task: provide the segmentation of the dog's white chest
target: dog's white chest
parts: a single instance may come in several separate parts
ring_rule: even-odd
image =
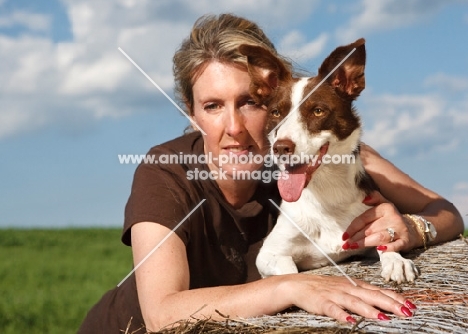
[[[263,252],[275,253],[281,256],[286,255],[290,256],[300,270],[306,270],[331,265],[324,253],[336,262],[363,251],[343,251],[342,246],[343,242],[341,238],[343,233],[353,218],[367,208],[361,203],[356,203],[348,206],[347,210],[336,210],[333,212],[324,212],[323,208],[309,196],[303,196],[299,201],[292,203],[283,202],[281,206],[283,213],[279,216],[277,224],[266,240],[262,249]]]

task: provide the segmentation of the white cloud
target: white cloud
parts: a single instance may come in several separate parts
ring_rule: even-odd
[[[267,28],[274,26],[286,26],[290,21],[297,22],[307,17],[317,7],[319,0],[297,0],[293,2],[289,1],[261,0],[252,1],[238,0],[223,0],[219,1],[205,0],[199,1],[188,1],[191,10],[199,15],[210,13],[230,12],[245,16],[252,19],[256,22]]]
[[[468,195],[468,182],[460,182],[456,184],[455,184],[453,188],[454,191],[457,192],[466,192]]]
[[[26,12],[27,11],[15,11],[10,14],[4,14],[0,16],[0,27],[7,28],[18,26],[23,26],[27,28],[32,31],[48,31],[51,26],[51,17],[48,15]]]
[[[323,50],[328,40],[328,34],[324,33],[320,34],[314,41],[307,42],[306,36],[299,31],[293,30],[283,37],[278,46],[278,51],[282,54],[298,62],[306,61],[314,58],[318,56]]]
[[[41,124],[40,120],[34,119],[33,115],[29,112],[19,109],[17,104],[6,103],[3,100],[0,104],[2,111],[0,114],[0,134],[4,136],[9,136],[14,134],[19,129],[23,130],[33,128]]]
[[[424,85],[428,87],[433,87],[455,93],[460,92],[466,92],[468,89],[468,78],[466,77],[454,76],[448,75],[444,73],[437,73],[430,76],[425,79]]]
[[[355,6],[353,10],[357,15],[352,17],[348,23],[336,30],[336,36],[337,40],[343,43],[348,43],[360,37],[367,36],[378,31],[382,31],[394,29],[411,25],[415,23],[423,21],[429,18],[437,12],[443,7],[448,5],[452,2],[459,2],[456,0],[443,1],[433,0],[410,0],[406,1],[392,0],[382,0],[378,1],[372,0],[362,0],[359,4]]]
[[[393,156],[397,154],[426,155],[439,152],[455,151],[468,143],[468,135],[464,129],[468,124],[465,105],[468,101],[455,102],[436,94],[416,95],[395,95],[387,94],[370,96],[368,94],[362,99],[363,107],[359,108],[363,116],[365,126],[363,140],[386,154]]]
[[[13,39],[0,36],[0,54],[7,63],[1,63],[0,67],[2,74],[0,81],[3,85],[5,92],[13,94],[20,94],[24,93],[33,94],[41,89],[41,82],[46,82],[54,72],[49,72],[54,69],[53,48],[51,41],[44,38],[24,36],[17,39]]]
[[[271,38],[270,30],[277,33],[278,26],[283,25],[281,32],[291,22],[296,23],[308,16],[319,1],[300,0],[292,6],[289,0],[227,1],[200,1],[180,0],[176,1],[124,0],[115,1],[99,0],[63,0],[71,26],[72,41],[55,43],[49,38],[38,36],[35,32],[51,29],[51,17],[37,13],[17,12],[0,16],[0,26],[24,25],[30,30],[15,38],[0,34],[0,84],[4,93],[0,102],[0,139],[56,122],[64,122],[72,127],[77,119],[98,119],[102,117],[118,117],[143,110],[154,110],[155,95],[162,101],[164,97],[156,89],[116,48],[121,47],[150,77],[170,95],[172,91],[172,55],[198,17],[207,13],[232,12],[252,19],[265,29]],[[308,55],[313,54],[318,46],[312,43],[301,49]]]
[[[58,93],[70,95],[81,95],[81,96],[95,92],[104,91],[112,92],[121,84],[124,77],[128,74],[131,69],[128,65],[128,61],[114,51],[112,53],[110,50],[100,58],[89,64],[81,63],[71,64],[63,78],[62,84],[59,88]]]

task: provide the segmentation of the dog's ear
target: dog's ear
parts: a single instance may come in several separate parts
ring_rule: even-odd
[[[364,72],[366,59],[365,40],[362,38],[354,42],[354,43],[336,48],[325,60],[319,69],[319,76],[325,77],[352,51],[354,52],[329,76],[328,81],[340,95],[352,99],[356,99],[365,87],[365,79]]]
[[[291,73],[279,59],[269,51],[262,47],[244,44],[239,47],[239,52],[247,57],[247,66],[249,74],[251,78],[250,93],[259,102],[265,102],[273,93],[281,82],[291,79]]]

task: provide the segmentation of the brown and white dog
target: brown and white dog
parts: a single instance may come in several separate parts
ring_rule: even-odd
[[[256,260],[256,265],[262,277],[293,273],[329,265],[327,258],[302,234],[301,229],[335,262],[341,261],[352,255],[361,254],[367,250],[344,250],[341,237],[352,220],[369,208],[362,200],[377,186],[364,169],[359,154],[361,131],[360,120],[352,104],[365,87],[364,69],[366,56],[364,39],[360,39],[350,45],[338,47],[325,59],[315,77],[295,78],[274,55],[260,47],[246,45],[240,46],[240,52],[247,56],[249,73],[251,77],[251,94],[256,101],[267,106],[269,114],[268,130],[273,153],[280,170],[285,175],[277,181],[282,200],[281,213],[274,228],[265,240]],[[419,274],[412,261],[395,252],[379,252],[382,269],[381,274],[386,281],[413,281]],[[353,53],[326,79],[327,75],[354,49]],[[304,161],[306,157],[313,157],[317,160]],[[354,163],[350,160],[341,157],[354,157]],[[289,218],[296,222],[294,227]]]

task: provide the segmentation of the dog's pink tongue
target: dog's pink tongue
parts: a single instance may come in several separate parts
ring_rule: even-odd
[[[293,202],[297,201],[300,197],[303,190],[305,186],[307,176],[305,172],[297,171],[298,172],[282,173],[282,174],[278,181],[278,188],[282,199],[288,202]]]

